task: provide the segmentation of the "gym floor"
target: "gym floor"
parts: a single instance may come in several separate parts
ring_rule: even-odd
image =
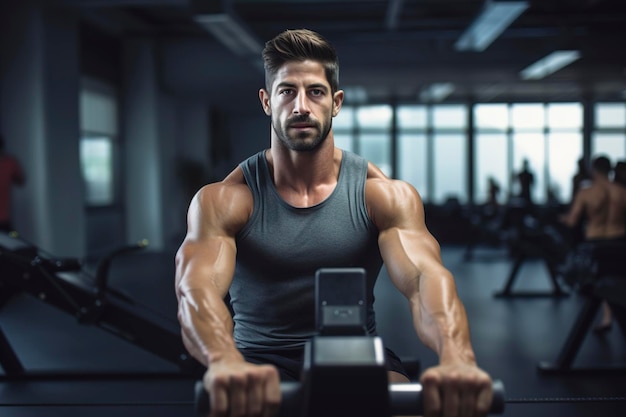
[[[603,336],[588,333],[574,361],[575,372],[547,375],[538,371],[538,363],[556,359],[585,300],[580,294],[572,293],[566,297],[493,297],[505,285],[513,263],[504,250],[496,248],[477,248],[471,261],[465,260],[463,248],[443,246],[442,251],[445,264],[455,274],[459,292],[469,316],[473,342],[479,364],[495,378],[504,381],[507,401],[504,416],[569,416],[626,416],[626,370],[626,340],[618,325]],[[11,299],[0,312],[0,325],[27,371],[56,373],[60,378],[15,380],[0,379],[0,416],[5,417],[65,417],[82,416],[151,417],[193,417],[193,388],[195,380],[178,376],[176,367],[129,343],[99,329],[77,323],[76,319],[30,296],[21,295]],[[173,251],[164,253],[139,253],[121,258],[113,263],[110,285],[128,295],[151,311],[156,311],[164,321],[176,322],[176,304],[173,289]],[[406,302],[390,284],[383,269],[376,291],[379,329],[385,344],[395,350],[401,357],[418,358],[422,369],[435,363],[436,356],[420,344],[412,328]],[[547,270],[540,260],[529,260],[522,265],[513,290],[552,291]],[[109,373],[112,377],[90,378],[92,373]],[[116,379],[115,373],[127,375]]]

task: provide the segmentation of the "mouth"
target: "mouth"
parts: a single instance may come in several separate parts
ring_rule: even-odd
[[[315,127],[316,126],[312,124],[300,123],[294,123],[289,126],[290,128],[295,129],[301,130],[304,129],[310,129]]]

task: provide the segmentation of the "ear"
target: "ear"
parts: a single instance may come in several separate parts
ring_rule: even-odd
[[[263,109],[266,114],[266,115],[271,116],[270,96],[269,92],[263,88],[259,90],[259,98]]]
[[[339,112],[342,106],[343,101],[344,97],[344,91],[342,90],[338,90],[338,91],[334,93],[333,100],[333,109],[332,116],[335,117]]]

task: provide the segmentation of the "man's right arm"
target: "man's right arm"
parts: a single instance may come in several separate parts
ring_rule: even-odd
[[[256,415],[271,416],[277,409],[280,402],[279,374],[274,367],[253,365],[246,361],[236,347],[233,337],[233,324],[230,312],[224,301],[234,274],[236,253],[235,236],[248,219],[252,209],[252,198],[245,184],[221,182],[203,187],[192,200],[188,214],[188,232],[176,255],[176,294],[178,301],[178,317],[181,327],[183,341],[190,354],[209,368],[204,378],[204,384],[211,397],[212,416],[239,415]]]
[[[229,311],[223,300],[227,293],[234,271],[236,251],[234,236],[229,230],[231,219],[223,211],[220,195],[228,199],[230,192],[229,187],[220,183],[205,186],[193,198],[189,208],[187,220],[188,224],[187,234],[176,255],[176,294],[178,302],[178,317],[181,327],[183,340],[190,353],[199,361],[205,365],[216,358],[237,351],[232,336],[232,319]]]

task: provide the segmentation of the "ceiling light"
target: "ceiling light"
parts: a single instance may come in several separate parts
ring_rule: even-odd
[[[450,83],[434,83],[420,92],[419,99],[423,102],[441,102],[451,94],[455,89],[454,84]]]
[[[227,13],[217,13],[213,14],[200,14],[195,16],[194,20],[215,36],[221,42],[237,55],[242,56],[251,56],[260,57],[262,46],[260,42],[233,16]]]
[[[487,0],[480,14],[458,40],[455,45],[455,49],[459,51],[473,51],[480,52],[487,48],[507,27],[529,7],[529,1],[501,1]]]
[[[580,52],[576,50],[559,50],[553,52],[545,57],[532,64],[520,72],[520,77],[525,80],[541,79],[557,71],[575,61],[579,59],[581,56]]]

